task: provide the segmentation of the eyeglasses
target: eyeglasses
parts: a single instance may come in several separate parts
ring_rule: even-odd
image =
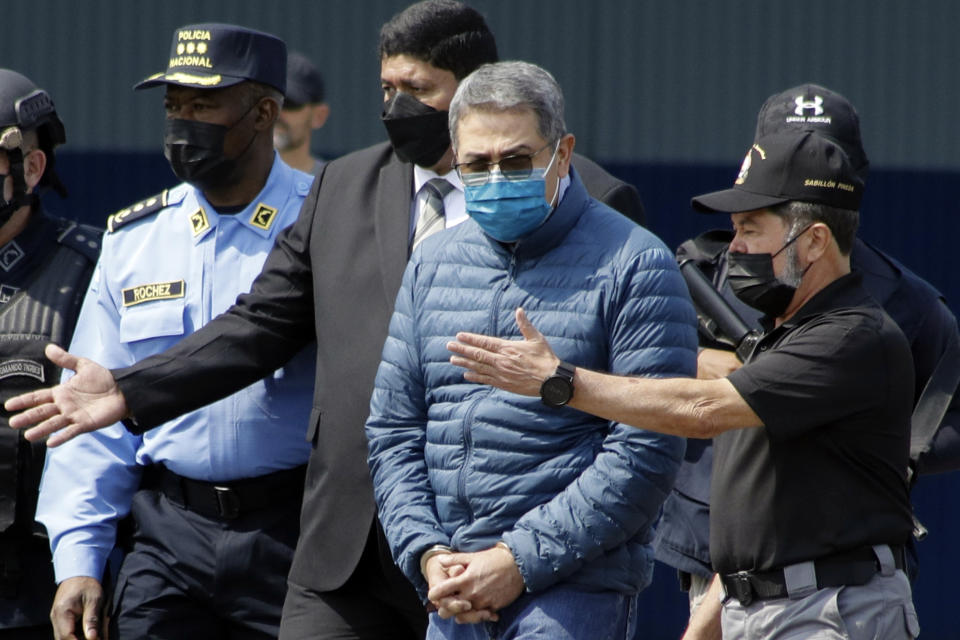
[[[530,176],[533,170],[533,159],[545,150],[551,147],[553,143],[547,143],[544,147],[530,154],[518,154],[505,157],[496,162],[481,160],[455,164],[454,167],[465,186],[480,186],[489,182],[493,167],[497,167],[506,180],[514,181],[525,180]]]

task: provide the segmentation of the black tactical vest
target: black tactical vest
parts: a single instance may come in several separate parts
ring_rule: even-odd
[[[44,386],[51,386],[59,382],[60,370],[47,360],[42,352],[49,341],[67,348],[96,260],[102,231],[63,220],[58,222],[58,238],[50,246],[51,253],[20,288],[5,304],[0,305],[0,404],[15,395]],[[3,409],[0,423],[0,532],[32,532],[40,477],[43,468],[45,445],[26,442],[21,432],[8,428],[9,413]]]

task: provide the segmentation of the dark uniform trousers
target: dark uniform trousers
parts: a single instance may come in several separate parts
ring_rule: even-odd
[[[179,494],[153,487],[142,489],[135,494],[131,509],[134,528],[129,550],[120,568],[113,600],[110,637],[114,639],[238,640],[276,638],[286,591],[286,579],[299,533],[299,516],[302,492],[295,489],[275,492],[270,505],[251,510],[237,510],[227,501],[223,516],[194,510],[184,506]]]

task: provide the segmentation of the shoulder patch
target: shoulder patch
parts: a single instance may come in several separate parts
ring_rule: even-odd
[[[141,201],[129,207],[120,210],[108,217],[107,224],[107,233],[113,232],[127,224],[152,214],[164,208],[168,205],[168,196],[169,190],[164,189],[161,193]]]
[[[61,232],[58,236],[59,243],[81,254],[92,262],[96,262],[99,255],[103,230],[92,226],[71,222]]]
[[[32,378],[38,381],[38,383],[45,383],[45,377],[42,363],[31,360],[22,358],[20,359],[11,359],[0,362],[0,379],[3,379],[14,376],[24,376]]]

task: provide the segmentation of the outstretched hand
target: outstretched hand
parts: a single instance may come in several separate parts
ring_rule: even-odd
[[[82,433],[88,432],[114,423],[129,415],[125,400],[110,371],[91,360],[75,356],[53,344],[48,344],[44,353],[56,366],[77,372],[67,382],[53,387],[26,393],[7,400],[4,406],[9,411],[22,411],[10,417],[9,426],[18,429],[28,428],[24,435],[29,441],[36,441],[48,436],[47,446],[53,447],[63,443]]]
[[[528,320],[522,308],[517,308],[515,315],[517,324],[524,338],[520,342],[465,332],[457,333],[456,341],[447,343],[447,349],[455,354],[450,359],[451,364],[468,369],[464,376],[467,381],[490,385],[522,395],[538,396],[543,381],[554,373],[560,361],[544,337]]]

